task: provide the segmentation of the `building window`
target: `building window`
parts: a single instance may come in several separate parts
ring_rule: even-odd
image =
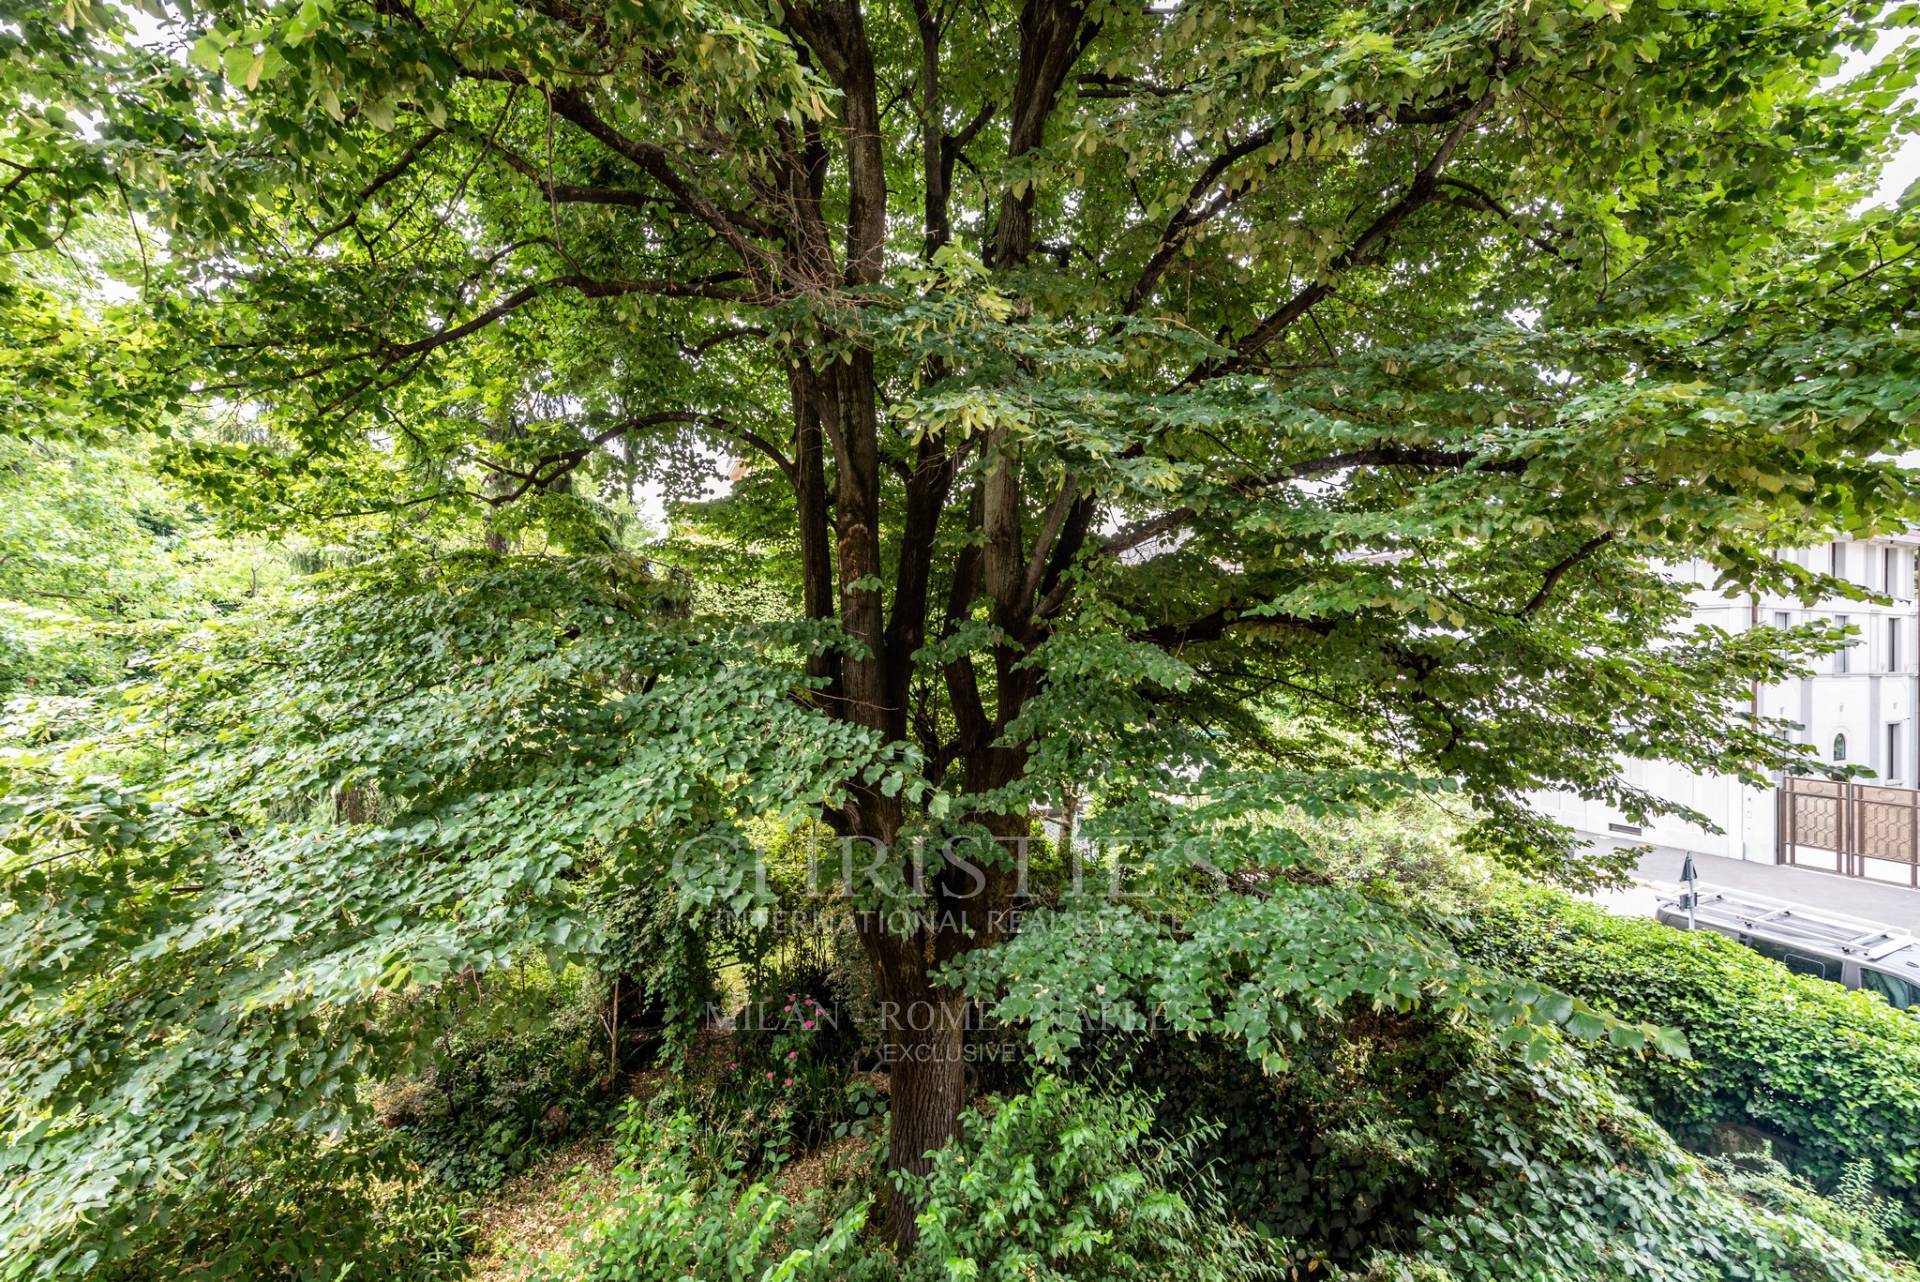
[[[1833,743],[1832,760],[1836,762],[1845,762],[1847,752],[1847,742],[1844,733],[1835,735]]]
[[[1889,673],[1901,671],[1901,634],[1903,620],[1897,617],[1890,617],[1887,621],[1887,636],[1886,669]]]
[[[1786,630],[1792,626],[1792,617],[1790,611],[1775,611],[1774,620],[1774,625],[1777,629]]]
[[[1833,671],[1837,674],[1847,674],[1850,670],[1850,655],[1852,647],[1852,641],[1848,639],[1834,654],[1834,666]],[[1851,625],[1849,616],[1842,615],[1837,617],[1836,622],[1843,630]]]
[[[1845,562],[1843,546],[1840,542],[1836,541],[1829,544],[1829,571],[1830,575],[1837,578],[1844,577]]]
[[[1890,782],[1899,782],[1902,778],[1900,759],[1900,745],[1902,726],[1898,723],[1889,723],[1886,727],[1886,739],[1885,778]]]

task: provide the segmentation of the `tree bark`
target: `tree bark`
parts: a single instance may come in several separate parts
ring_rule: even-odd
[[[933,985],[917,949],[895,940],[882,943],[878,969],[891,1098],[884,1212],[887,1232],[898,1251],[911,1251],[918,1237],[917,1198],[909,1182],[931,1171],[931,1154],[952,1140],[965,1099],[966,1067],[965,998],[954,990]]]
[[[815,378],[809,361],[797,355],[789,363],[789,385],[794,417],[794,473],[792,478],[803,585],[803,610],[809,621],[834,618],[834,593],[830,527],[830,505],[826,488],[821,423],[815,400]],[[841,695],[838,654],[824,653],[808,657],[808,677],[826,681],[825,698],[835,706]]]
[[[906,499],[889,616],[881,589],[880,463],[874,353],[856,342],[818,363],[799,357],[790,367],[796,422],[794,482],[800,517],[804,590],[809,617],[837,618],[851,646],[836,664],[829,706],[836,716],[898,742],[909,737],[907,709],[916,653],[924,643],[935,537],[956,473],[956,462],[939,439],[921,439],[905,479]],[[930,1170],[929,1154],[952,1140],[966,1095],[966,998],[932,978],[942,965],[1004,936],[1013,878],[998,854],[928,869],[926,919],[904,934],[890,934],[885,914],[860,913],[858,931],[879,983],[893,1092],[885,1217],[895,1247],[909,1251],[917,1238],[912,1180]],[[1035,615],[1036,587],[1050,586],[1059,569],[1044,546],[1026,549],[1017,441],[996,432],[970,518],[983,538],[960,553],[948,604],[949,625],[965,617],[983,589],[1007,638],[994,646],[995,707],[984,708],[969,658],[946,665],[967,795],[983,799],[1019,779],[1028,764],[1026,748],[1000,739],[1035,690],[1036,676],[1021,665]],[[841,90],[847,188],[843,283],[858,287],[877,283],[883,275],[887,188],[876,79],[860,4],[784,0],[787,23]],[[1008,153],[1017,159],[1039,148],[1066,74],[1092,35],[1084,0],[1024,0]],[[928,5],[917,4],[922,161],[926,180],[923,253],[931,257],[951,234],[939,59],[940,27]],[[905,814],[901,799],[856,780],[828,820],[840,835],[881,843],[896,859]],[[805,225],[794,238],[797,276],[822,281],[831,263],[815,185],[821,167],[795,151],[788,159],[785,182]],[[1033,252],[1033,185],[1004,196],[988,253],[996,269],[1017,269]],[[1022,855],[1031,825],[1024,808],[984,804],[968,817]],[[1044,534],[1070,557],[1090,514],[1067,493]],[[827,557],[823,445],[833,451],[832,565]],[[992,113],[984,108],[962,135],[969,137]],[[937,381],[945,369],[933,361],[928,372]]]

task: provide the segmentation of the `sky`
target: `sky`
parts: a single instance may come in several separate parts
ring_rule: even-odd
[[[1907,188],[1920,178],[1920,135],[1908,135],[1900,150],[1882,174],[1881,181],[1873,196],[1864,205],[1893,204]],[[1850,54],[1835,77],[1835,81],[1847,80],[1868,68],[1892,51],[1902,40],[1920,36],[1920,28],[1897,28],[1883,32],[1873,49]],[[1910,102],[1918,91],[1910,91],[1904,98]]]

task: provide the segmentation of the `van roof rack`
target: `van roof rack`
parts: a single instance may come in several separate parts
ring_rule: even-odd
[[[1694,910],[1696,921],[1746,933],[1762,934],[1784,942],[1802,943],[1863,960],[1878,961],[1917,943],[1912,932],[1838,914],[1826,913],[1744,892],[1700,891]],[[1681,907],[1676,900],[1670,906]]]

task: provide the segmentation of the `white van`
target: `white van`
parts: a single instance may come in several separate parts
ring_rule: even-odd
[[[1722,934],[1786,965],[1790,970],[1877,993],[1898,1009],[1920,1016],[1920,941],[1907,931],[1807,909],[1749,894],[1701,891],[1693,911],[1693,926]],[[1661,922],[1684,929],[1689,925],[1685,894],[1661,899],[1656,916]]]

